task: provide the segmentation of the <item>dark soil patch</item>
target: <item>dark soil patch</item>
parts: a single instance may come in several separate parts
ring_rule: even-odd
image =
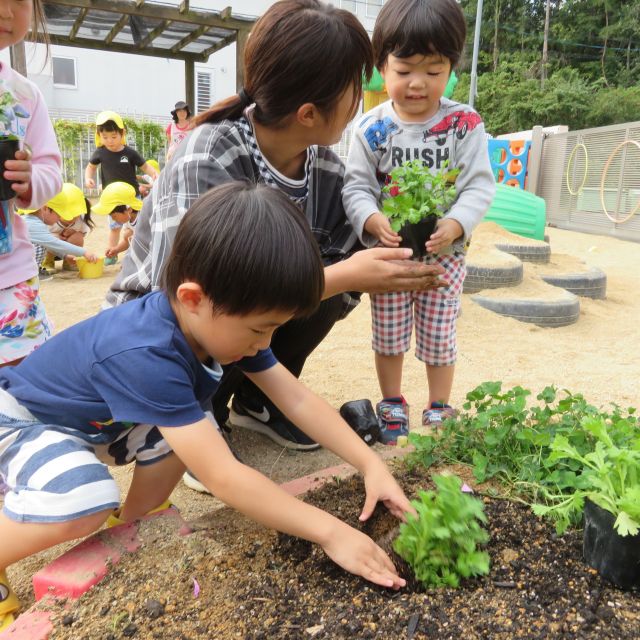
[[[53,639],[83,640],[127,638],[187,640],[243,638],[247,640],[344,639],[488,639],[637,639],[640,619],[638,594],[616,590],[582,562],[581,531],[557,537],[551,524],[538,519],[523,505],[486,498],[485,505],[489,520],[491,568],[490,576],[466,581],[460,589],[424,590],[413,587],[396,592],[380,589],[340,570],[315,545],[268,531],[229,510],[221,510],[195,523],[198,531],[182,539],[165,540],[160,529],[154,543],[123,560],[104,581],[73,605],[60,608]],[[332,483],[308,496],[308,500],[381,540],[397,523],[380,507],[370,522],[360,526],[356,520],[365,495],[360,479]],[[408,495],[430,484],[422,474],[399,474]],[[201,588],[197,598],[193,596],[194,577]],[[157,520],[144,525],[160,528]]]

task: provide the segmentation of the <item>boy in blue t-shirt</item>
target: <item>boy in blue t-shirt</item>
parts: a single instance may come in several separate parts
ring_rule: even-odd
[[[323,263],[305,218],[280,190],[236,182],[213,189],[196,201],[179,226],[165,273],[164,289],[101,313],[58,334],[14,368],[0,369],[0,477],[8,486],[0,522],[0,629],[9,624],[20,604],[6,581],[6,566],[58,543],[90,534],[103,525],[120,503],[119,491],[106,466],[137,463],[129,493],[117,516],[125,522],[139,517],[166,501],[187,466],[215,496],[266,526],[319,543],[337,564],[378,584],[395,588],[405,585],[388,557],[370,538],[323,511],[291,497],[263,475],[239,462],[232,454],[208,411],[224,365],[236,362],[246,375],[303,431],[359,469],[365,475],[366,499],[360,518],[365,521],[381,499],[399,519],[412,507],[382,461],[348,426],[330,406],[307,389],[275,359],[269,347],[274,330],[292,318],[314,312],[324,292]]]

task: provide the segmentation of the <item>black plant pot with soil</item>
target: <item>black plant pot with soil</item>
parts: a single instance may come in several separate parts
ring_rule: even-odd
[[[0,140],[0,163],[1,173],[4,173],[6,160],[15,159],[15,155],[19,148],[20,141],[16,139],[6,139],[4,140]],[[16,195],[15,191],[11,188],[12,181],[6,179],[0,174],[0,201],[6,201],[15,197]]]
[[[584,514],[584,527],[583,554],[586,562],[598,571],[600,575],[622,589],[629,590],[640,590],[640,534],[633,536],[620,536],[613,527],[615,520],[613,514],[587,499],[585,503]]]
[[[423,257],[427,255],[425,244],[435,230],[438,218],[436,215],[430,215],[416,224],[407,223],[401,227],[399,234],[402,239],[400,246],[413,249],[413,258],[419,257]]]

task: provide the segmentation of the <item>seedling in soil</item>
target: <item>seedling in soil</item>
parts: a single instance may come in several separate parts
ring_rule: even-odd
[[[488,533],[480,526],[487,521],[482,502],[461,490],[462,482],[456,475],[432,477],[438,491],[420,491],[418,500],[411,501],[419,516],[409,515],[407,522],[400,525],[399,534],[393,545],[394,549],[413,569],[416,578],[426,587],[458,587],[462,578],[489,573],[489,554],[478,549],[478,545],[488,542]]]

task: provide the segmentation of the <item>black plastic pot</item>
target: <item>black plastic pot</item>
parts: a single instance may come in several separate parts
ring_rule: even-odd
[[[15,139],[4,140],[0,140],[0,201],[5,201],[14,198],[16,195],[15,191],[11,188],[12,181],[7,180],[3,177],[5,161],[15,158],[15,154],[19,149],[20,140]]]
[[[399,234],[402,238],[400,246],[413,249],[413,257],[423,257],[427,255],[425,244],[435,230],[436,225],[438,218],[436,215],[431,215],[417,223],[413,224],[407,223],[400,229]]]
[[[586,562],[598,571],[601,576],[621,588],[627,590],[640,589],[640,534],[633,536],[620,536],[613,527],[615,520],[614,515],[587,499],[585,503],[584,514],[584,528],[583,555]]]
[[[341,406],[339,411],[341,416],[362,439],[370,446],[379,440],[380,432],[379,423],[371,402],[367,398],[362,400],[350,401],[345,403]]]

